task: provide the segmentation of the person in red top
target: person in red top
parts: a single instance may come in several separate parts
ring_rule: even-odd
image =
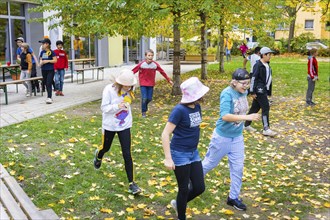
[[[307,78],[308,82],[308,87],[306,97],[306,105],[309,106],[314,106],[315,104],[312,100],[313,93],[315,88],[315,81],[318,80],[318,63],[316,59],[317,53],[317,49],[314,48],[310,50],[310,55],[308,58],[308,74]]]
[[[245,42],[242,42],[241,46],[239,48],[242,54],[243,58],[245,58],[246,57],[246,53],[248,49],[247,44],[246,46]]]
[[[152,101],[153,93],[153,89],[155,85],[155,81],[156,71],[159,71],[166,80],[172,85],[174,85],[172,81],[167,75],[157,62],[153,61],[154,52],[150,49],[148,49],[145,53],[145,60],[141,62],[136,66],[132,69],[132,70],[134,74],[138,72],[139,72],[139,77],[141,96],[142,99],[141,102],[142,117],[146,117],[146,113],[148,110],[148,104]]]
[[[59,40],[59,41],[56,42],[56,47],[58,48],[54,50],[55,53],[57,58],[57,62],[54,64],[55,74],[55,91],[56,89],[55,95],[58,96],[64,96],[63,91],[64,78],[65,72],[68,68],[68,58],[66,53],[63,49],[63,42]]]

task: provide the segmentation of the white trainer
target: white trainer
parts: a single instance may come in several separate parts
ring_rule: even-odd
[[[244,129],[250,132],[255,132],[258,130],[250,126],[246,126],[245,128],[244,126]]]
[[[28,93],[27,92],[26,97],[30,97],[30,94]]]
[[[178,214],[177,208],[177,204],[176,200],[171,200],[170,204],[171,204],[172,207],[175,211],[177,216]]]
[[[46,104],[52,104],[53,102],[51,98],[47,98],[46,100]]]
[[[262,134],[266,136],[271,136],[272,137],[278,134],[276,133],[278,132],[273,131],[270,129],[266,130],[263,130],[263,133]]]

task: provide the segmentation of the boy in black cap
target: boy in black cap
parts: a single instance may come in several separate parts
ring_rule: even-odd
[[[245,115],[248,109],[247,90],[250,84],[249,73],[244,69],[237,69],[232,75],[232,80],[230,85],[221,92],[220,99],[220,117],[216,123],[216,127],[213,133],[206,156],[202,162],[204,176],[210,171],[217,166],[223,157],[227,155],[230,169],[230,176],[231,180],[230,187],[230,192],[227,199],[227,204],[238,210],[247,210],[246,206],[239,197],[242,184],[242,180],[244,163],[244,150],[243,125],[245,120],[255,121],[260,119],[260,114],[253,114]]]

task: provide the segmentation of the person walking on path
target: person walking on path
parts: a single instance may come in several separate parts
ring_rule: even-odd
[[[246,115],[248,109],[247,92],[250,81],[248,72],[243,69],[237,69],[232,75],[232,80],[230,85],[221,92],[220,99],[220,117],[217,121],[206,155],[202,163],[204,176],[210,171],[217,166],[223,157],[227,155],[229,163],[231,184],[230,182],[230,192],[227,200],[227,204],[239,210],[247,210],[246,206],[239,197],[242,184],[242,180],[244,163],[244,140],[242,132],[243,130],[243,124],[245,120],[251,120],[255,121],[260,119],[260,115],[255,113]]]
[[[306,105],[309,106],[314,106],[315,104],[312,100],[313,94],[315,87],[315,83],[317,79],[318,81],[318,63],[316,58],[317,54],[317,49],[314,48],[310,50],[310,55],[308,58],[308,65],[307,63],[308,69],[308,74],[307,79],[308,83],[308,87],[306,95]]]
[[[63,92],[63,88],[65,71],[66,70],[68,69],[68,58],[66,53],[63,49],[63,42],[59,40],[59,41],[56,42],[56,47],[58,48],[53,51],[55,52],[57,59],[57,61],[54,66],[55,72],[55,91],[56,89],[55,95],[58,96],[64,96]]]
[[[31,78],[36,77],[37,77],[37,71],[36,67],[39,66],[38,60],[32,48],[29,46],[28,52],[32,55],[32,68],[30,74],[31,74]],[[22,52],[21,44],[24,43],[24,38],[22,37],[17,37],[19,38],[15,39],[16,42],[18,47],[16,51],[17,59],[18,63],[20,63],[21,62],[20,57],[20,55]],[[34,90],[36,89],[38,93],[40,92],[40,88],[38,80],[36,80],[31,82],[32,86],[32,92],[36,91]]]
[[[269,64],[270,63],[271,55],[273,52],[270,48],[266,47],[262,47],[260,51],[261,59],[257,61],[253,68],[253,72],[251,80],[251,86],[249,91],[253,99],[251,107],[248,114],[257,113],[262,108],[262,114],[263,130],[262,134],[266,136],[274,136],[278,133],[270,129],[269,118],[270,106],[268,96],[272,96],[272,70]],[[245,123],[245,129],[254,133],[257,130],[251,126],[252,121],[248,120]]]
[[[261,47],[256,47],[253,54],[248,56],[245,59],[244,57],[243,64],[243,69],[246,69],[246,65],[249,60],[250,62],[250,78],[252,77],[253,69],[254,66],[257,60],[260,60],[260,51]]]
[[[230,62],[231,60],[231,50],[233,46],[233,43],[231,39],[230,39],[228,34],[227,34],[225,39],[224,44],[226,52],[226,58],[227,62]]]
[[[205,86],[199,81],[197,77],[192,77],[182,83],[180,87],[182,91],[182,96],[181,103],[175,106],[170,115],[162,134],[162,143],[165,156],[164,164],[167,169],[174,170],[178,186],[178,192],[176,200],[171,200],[171,205],[177,213],[179,220],[186,220],[186,211],[187,203],[204,192],[205,186],[201,161],[197,147],[199,142],[200,130],[200,124],[202,121],[201,107],[199,103],[202,98],[209,90],[209,88]],[[171,133],[173,135],[171,141],[170,139]],[[187,187],[191,181],[191,187]]]
[[[95,149],[94,165],[95,169],[100,169],[102,163],[102,159],[105,153],[109,151],[115,135],[118,135],[124,160],[125,168],[129,184],[128,192],[136,195],[142,191],[134,181],[133,174],[133,162],[131,154],[131,130],[133,118],[132,119],[131,103],[134,98],[133,90],[137,81],[132,71],[125,68],[117,78],[116,77],[115,83],[107,85],[103,91],[101,107],[102,113],[102,149]]]
[[[51,104],[53,103],[52,96],[52,85],[54,77],[55,72],[54,71],[54,65],[57,61],[57,60],[55,52],[50,49],[51,41],[47,38],[42,39],[44,40],[39,41],[39,43],[42,43],[43,50],[41,51],[40,56],[40,63],[42,71],[43,83],[43,85],[46,85],[47,93],[46,105],[47,104]]]
[[[172,81],[167,75],[157,62],[153,61],[154,52],[150,49],[148,49],[145,53],[145,60],[141,62],[136,66],[132,69],[132,70],[134,74],[138,72],[139,72],[139,79],[141,95],[141,105],[142,117],[146,117],[146,114],[148,110],[148,105],[152,100],[155,83],[156,71],[160,72],[165,79],[172,85],[174,85]]]
[[[20,80],[27,79],[31,78],[32,64],[32,56],[30,52],[29,51],[29,45],[26,43],[22,43],[21,46],[22,51],[20,54],[20,67],[21,69]],[[23,84],[26,88],[26,97],[28,97],[32,96],[32,88],[31,81],[26,81],[28,82],[23,82]]]

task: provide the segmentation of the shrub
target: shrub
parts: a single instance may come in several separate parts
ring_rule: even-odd
[[[303,54],[306,52],[306,43],[315,41],[315,36],[311,33],[304,33],[299,36],[294,38],[293,38],[291,42],[292,52],[295,52]]]

